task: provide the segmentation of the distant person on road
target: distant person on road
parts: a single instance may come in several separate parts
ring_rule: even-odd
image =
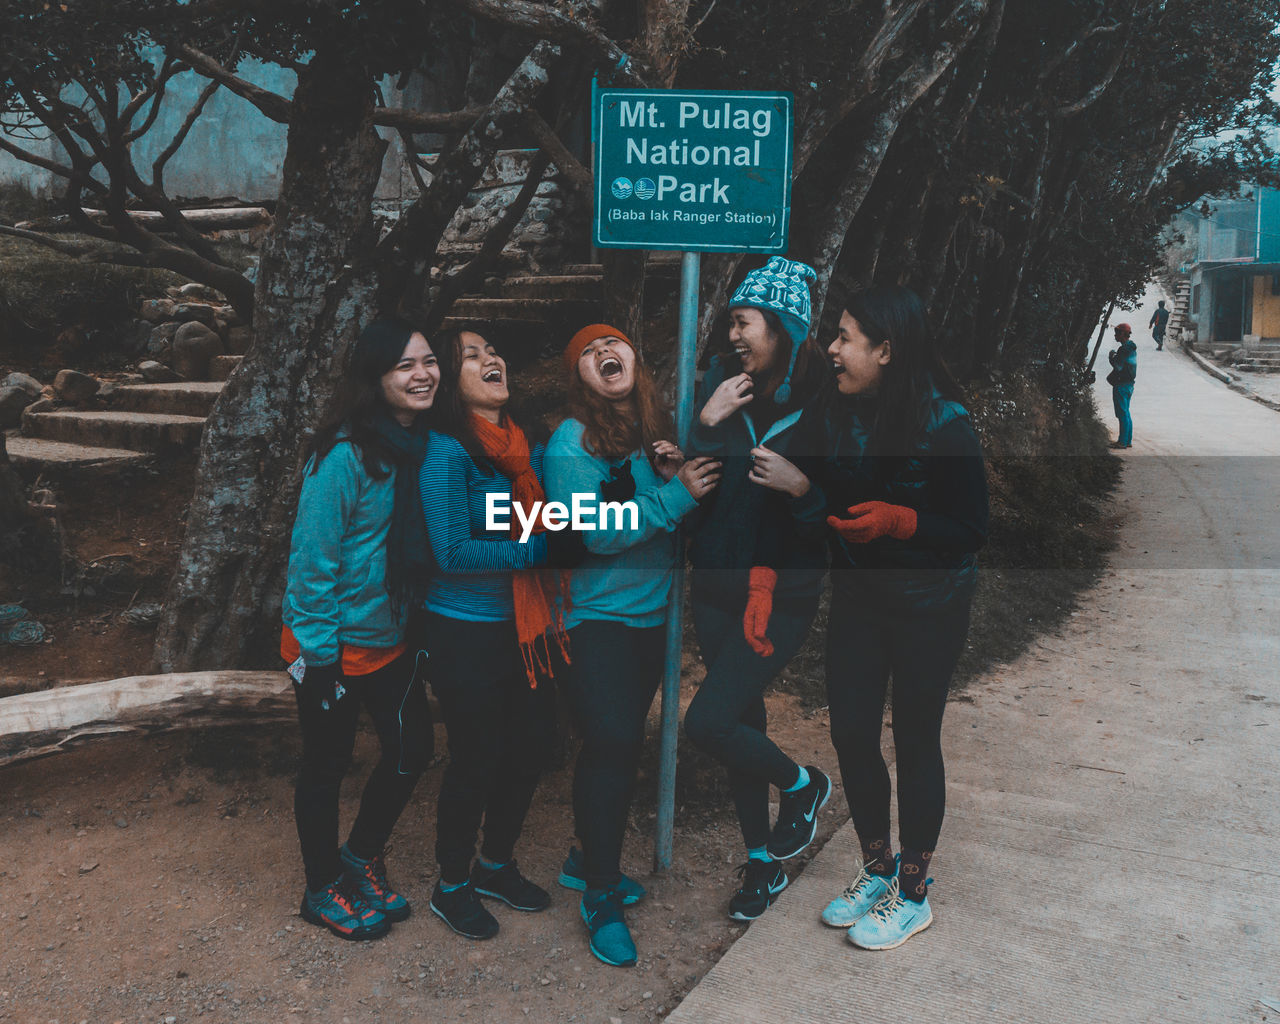
[[[583,892],[580,907],[594,955],[609,966],[633,966],[637,955],[622,908],[644,897],[644,888],[620,871],[622,848],[644,742],[646,718],[663,673],[668,601],[678,554],[675,529],[717,485],[720,467],[711,459],[685,459],[672,441],[675,428],[656,384],[628,338],[614,326],[594,323],[575,333],[564,353],[570,415],[551,436],[546,459],[547,498],[573,508],[582,500],[635,503],[635,518],[599,514],[592,530],[581,532],[587,554],[572,574],[565,620],[573,658],[562,683],[582,743],[573,778],[574,821],[583,850],[572,849],[559,878],[562,885]]]
[[[788,459],[758,448],[752,479],[787,495],[794,520],[830,540],[832,591],[827,638],[826,672],[831,734],[863,859],[858,875],[821,913],[824,924],[847,929],[848,940],[863,949],[893,949],[933,922],[927,895],[930,868],[944,816],[946,786],[940,734],[951,677],[965,647],[977,575],[976,554],[988,536],[988,496],[981,448],[955,384],[940,359],[920,298],[906,287],[873,287],[849,297],[828,351],[833,366],[836,392],[805,411]],[[900,854],[893,856],[890,831],[890,775],[880,750],[884,703],[890,676],[898,797]],[[744,626],[761,637],[769,625],[765,616]]]
[[[1119,422],[1118,439],[1112,444],[1112,448],[1127,449],[1132,447],[1133,424],[1130,409],[1136,379],[1137,359],[1137,345],[1132,340],[1132,328],[1125,322],[1114,327],[1114,334],[1118,347],[1107,354],[1113,368],[1106,380],[1112,386],[1114,410]]]
[[[1152,331],[1153,338],[1156,342],[1157,350],[1162,350],[1167,326],[1170,316],[1169,311],[1165,308],[1166,304],[1164,300],[1160,300],[1157,307],[1149,321],[1148,326]]]
[[[294,811],[307,879],[300,916],[349,940],[377,939],[410,915],[410,904],[389,885],[383,860],[384,847],[433,751],[433,731],[424,682],[418,673],[419,645],[405,630],[416,588],[431,566],[417,498],[417,471],[428,441],[425,417],[436,401],[441,377],[434,353],[423,335],[401,321],[381,320],[364,327],[341,386],[338,415],[316,433],[303,477],[288,566],[281,651],[293,680],[303,744]],[[366,784],[347,843],[338,846],[340,785],[350,765],[361,706],[369,710],[382,752]]]

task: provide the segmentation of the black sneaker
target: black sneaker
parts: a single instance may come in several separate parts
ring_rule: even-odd
[[[728,917],[740,921],[751,921],[761,916],[789,884],[788,877],[779,864],[772,861],[750,859],[738,868],[738,874],[742,881],[741,886],[729,900]]]
[[[499,899],[515,909],[528,912],[535,912],[547,909],[551,902],[548,892],[522,876],[519,871],[516,862],[512,861],[498,868],[486,868],[478,862],[473,865],[470,881],[478,895]]]
[[[457,933],[471,939],[482,940],[494,937],[499,931],[499,923],[482,905],[472,885],[468,882],[455,889],[444,891],[440,882],[437,882],[430,901],[429,908]]]
[[[831,780],[821,771],[813,766],[806,766],[810,783],[794,793],[782,793],[778,820],[767,845],[767,851],[774,860],[785,860],[802,852],[812,841],[816,833],[817,823],[817,812],[828,802],[832,789]]]

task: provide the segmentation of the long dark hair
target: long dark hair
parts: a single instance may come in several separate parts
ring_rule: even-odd
[[[942,359],[922,301],[915,292],[903,285],[871,287],[850,295],[843,308],[853,318],[875,346],[888,340],[890,347],[890,361],[884,366],[881,387],[873,400],[874,414],[871,426],[871,448],[878,455],[905,455],[912,451],[924,430],[930,411],[930,401],[935,389],[945,398],[958,399],[962,392]]]
[[[434,405],[433,429],[454,436],[479,466],[488,461],[472,424],[470,411],[463,400],[458,384],[464,349],[462,333],[473,333],[492,345],[491,326],[482,322],[469,322],[440,331],[429,342],[441,372],[441,392]],[[531,446],[542,436],[533,434],[519,415],[513,415],[513,397],[502,410],[502,422],[515,422],[526,432]],[[510,395],[510,371],[506,375]]]
[[[371,322],[363,328],[352,350],[346,372],[340,384],[335,412],[317,431],[312,440],[309,454],[316,456],[314,470],[340,438],[350,440],[358,448],[365,472],[374,480],[386,479],[395,465],[396,456],[379,434],[375,426],[379,420],[390,415],[381,386],[381,378],[398,364],[412,335],[421,332],[407,321],[394,318],[383,318]]]
[[[778,352],[774,367],[770,375],[768,404],[773,406],[781,416],[803,406],[819,394],[830,379],[825,354],[811,336],[798,343],[793,340],[777,313],[771,310],[751,306],[761,313],[767,328],[779,343]],[[798,344],[799,348],[791,378],[791,394],[787,403],[780,407],[773,404],[772,395],[781,384],[786,374],[792,350]],[[724,355],[727,378],[743,372],[740,360],[730,344]],[[758,399],[751,403],[753,417],[760,415],[767,405]]]
[[[633,412],[599,395],[587,386],[575,367],[568,389],[569,413],[584,425],[583,445],[595,456],[611,460],[623,458],[638,450],[653,462],[652,445],[655,441],[674,438],[675,433],[671,415],[650,372],[641,362],[637,353],[634,364]]]

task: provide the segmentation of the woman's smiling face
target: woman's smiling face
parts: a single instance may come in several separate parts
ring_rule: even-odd
[[[752,307],[734,307],[730,312],[729,340],[740,361],[742,370],[758,380],[768,377],[776,367],[783,342],[769,327],[761,311]]]
[[[577,366],[579,374],[587,388],[604,398],[613,401],[620,401],[630,396],[635,386],[635,353],[630,344],[615,336],[605,336],[594,340],[588,344],[579,357]]]
[[[890,361],[890,345],[887,340],[877,344],[865,333],[857,320],[844,310],[839,321],[839,333],[827,348],[839,392],[846,395],[869,394],[878,390],[884,374],[884,368]]]
[[[468,409],[481,415],[489,414],[496,415],[505,405],[509,398],[505,362],[496,352],[492,345],[479,335],[465,330],[460,336],[461,354],[457,385],[461,400]]]
[[[404,426],[410,426],[417,414],[432,408],[441,378],[436,358],[424,336],[416,331],[410,337],[396,365],[381,377],[382,395],[392,416]]]

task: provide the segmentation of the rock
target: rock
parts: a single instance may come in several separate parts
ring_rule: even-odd
[[[108,381],[102,384],[102,385],[97,393],[96,397],[102,400],[110,402],[116,390],[117,384]]]
[[[86,401],[96,395],[101,385],[97,378],[71,369],[64,369],[59,371],[55,378],[54,388],[60,398],[68,402],[79,403]]]
[[[24,410],[36,402],[38,398],[19,386],[0,386],[0,429],[6,429],[20,425]]]
[[[238,326],[243,325],[243,321],[236,312],[233,306],[227,304],[216,307],[216,314],[231,326]]]
[[[42,413],[55,411],[59,404],[52,398],[42,397],[26,407],[22,415],[23,417],[24,426],[28,417]]]
[[[18,372],[13,372],[7,375],[0,386],[22,388],[34,397],[40,397],[43,386],[36,379],[24,373]]]
[[[201,323],[192,321],[183,324],[175,334],[172,347],[172,363],[174,371],[188,380],[207,380],[211,358],[224,353],[222,343],[217,333]]]
[[[243,355],[247,353],[253,339],[251,328],[244,326],[234,326],[229,328],[226,339],[226,354],[237,355]]]
[[[211,328],[215,325],[216,317],[213,307],[207,304],[186,302],[176,306],[173,312],[173,319],[183,323],[192,322],[199,322]]]
[[[161,362],[166,362],[171,358],[173,338],[181,324],[174,322],[167,322],[153,327],[146,346],[146,354],[152,358]]]
[[[167,366],[153,360],[147,360],[139,364],[138,369],[147,383],[174,383],[181,382],[183,378]]]
[[[161,323],[173,317],[177,304],[170,299],[150,299],[142,302],[139,313],[142,319],[154,324]]]
[[[137,319],[130,325],[122,329],[120,333],[120,343],[128,354],[135,357],[144,353],[154,326],[144,319]]]
[[[210,286],[195,282],[190,282],[178,288],[179,294],[185,298],[212,303],[224,303],[226,299],[224,295]]]

